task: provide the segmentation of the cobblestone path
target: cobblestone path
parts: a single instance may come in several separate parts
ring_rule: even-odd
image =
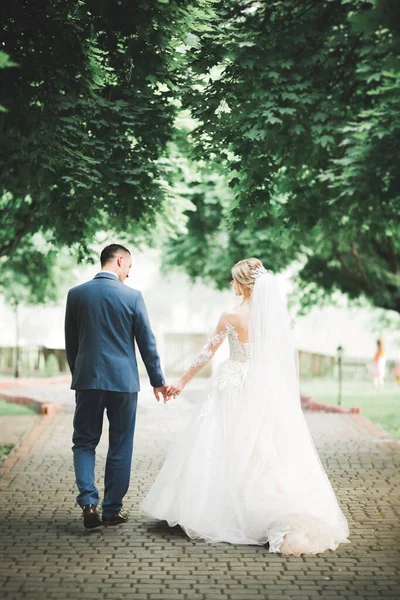
[[[158,405],[147,390],[140,395],[137,422],[131,485],[125,504],[131,515],[130,523],[119,527],[89,531],[84,530],[75,500],[76,493],[73,474],[71,444],[73,398],[67,386],[54,386],[53,394],[63,405],[62,412],[50,417],[43,417],[16,452],[12,453],[3,464],[1,480],[0,589],[3,600],[77,600],[252,600],[361,599],[400,598],[400,546],[399,533],[400,447],[358,415],[308,413],[307,418],[314,440],[342,507],[349,521],[351,543],[317,556],[287,557],[269,553],[267,548],[250,546],[214,545],[187,539],[181,530],[151,521],[139,513],[139,504],[159,468],[166,450],[175,434],[183,425],[194,402],[202,400],[199,388],[168,405]],[[100,490],[108,436],[99,445],[97,471]]]

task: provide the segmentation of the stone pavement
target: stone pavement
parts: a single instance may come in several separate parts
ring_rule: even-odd
[[[131,515],[130,523],[120,527],[88,531],[84,530],[74,500],[76,494],[72,462],[71,442],[73,397],[65,384],[54,387],[54,397],[63,404],[63,412],[40,419],[40,424],[27,437],[20,448],[5,460],[1,480],[0,587],[3,600],[81,599],[131,600],[282,600],[286,598],[340,600],[394,598],[400,597],[400,550],[399,529],[400,447],[357,415],[307,413],[307,419],[322,460],[349,521],[351,543],[316,556],[286,557],[269,553],[267,548],[255,546],[212,545],[186,538],[179,528],[171,529],[140,514],[139,505],[159,468],[166,450],[177,430],[183,426],[193,402],[201,400],[201,387],[195,387],[173,403],[158,405],[147,389],[140,395],[131,485],[125,504]],[[98,481],[101,489],[107,440],[105,434],[98,451]]]

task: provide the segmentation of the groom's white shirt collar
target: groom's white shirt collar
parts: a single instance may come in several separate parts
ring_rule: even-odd
[[[117,278],[119,277],[116,274],[116,273],[106,270],[101,270],[99,273],[99,274],[104,273],[112,274],[113,275]]]

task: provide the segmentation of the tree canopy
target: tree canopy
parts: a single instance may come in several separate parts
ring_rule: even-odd
[[[215,2],[207,30],[190,50],[190,76],[184,94],[184,101],[199,124],[190,135],[198,159],[212,161],[223,169],[232,192],[229,210],[221,206],[214,207],[216,216],[227,213],[214,230],[191,232],[198,216],[189,213],[189,237],[175,239],[170,250],[170,262],[184,264],[193,276],[189,247],[192,238],[194,251],[201,236],[210,251],[203,250],[204,261],[196,260],[196,274],[215,279],[222,285],[226,282],[231,264],[247,255],[261,256],[273,270],[281,270],[297,259],[303,263],[299,276],[305,302],[314,303],[322,294],[340,290],[355,298],[364,293],[375,305],[400,311],[400,281],[398,268],[400,257],[399,225],[400,187],[399,183],[400,115],[399,4],[392,1],[340,0],[294,3],[288,0],[273,2],[229,1]],[[201,216],[207,203],[206,195],[196,201]]]
[[[400,4],[394,0],[276,0],[153,0],[64,0],[19,0],[2,7],[0,115],[1,186],[0,195],[0,257],[9,260],[18,246],[20,255],[34,244],[33,237],[39,231],[52,251],[63,246],[77,248],[83,257],[98,231],[115,230],[137,239],[157,225],[166,237],[176,230],[166,247],[165,262],[184,267],[192,278],[202,277],[225,286],[233,262],[250,255],[257,255],[276,272],[294,263],[300,264],[299,284],[304,304],[311,304],[339,289],[354,298],[364,294],[376,306],[400,311],[399,171],[400,129]],[[182,212],[188,224],[185,232],[180,226]]]
[[[18,0],[2,6],[1,47],[17,66],[2,70],[0,104],[7,110],[0,115],[1,189],[0,256],[8,256],[23,238],[41,230],[57,244],[77,245],[84,251],[96,231],[103,229],[132,231],[139,222],[148,225],[163,208],[163,191],[160,181],[164,174],[159,160],[172,133],[176,93],[180,66],[175,49],[188,17],[187,9],[180,1],[110,0],[39,0],[32,2]]]

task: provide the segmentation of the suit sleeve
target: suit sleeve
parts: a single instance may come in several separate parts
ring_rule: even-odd
[[[65,346],[67,359],[72,376],[74,374],[75,364],[78,348],[78,333],[76,316],[70,291],[67,297],[65,320]]]
[[[157,351],[156,340],[151,327],[148,316],[147,311],[143,297],[140,292],[136,302],[135,309],[133,331],[142,359],[144,363],[152,386],[155,387],[161,387],[166,384],[160,365],[160,358]]]

